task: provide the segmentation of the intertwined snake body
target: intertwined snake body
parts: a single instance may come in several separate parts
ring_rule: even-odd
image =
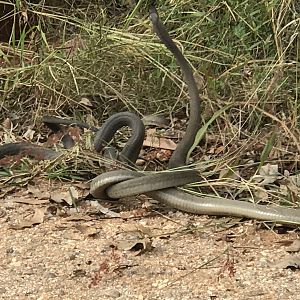
[[[220,215],[227,215],[282,223],[287,224],[300,224],[300,211],[296,209],[260,205],[243,201],[237,201],[224,198],[217,198],[212,196],[200,197],[195,196],[174,188],[165,188],[164,179],[157,178],[153,191],[150,188],[144,189],[149,178],[138,172],[123,170],[118,170],[99,175],[91,182],[91,194],[99,198],[109,198],[116,199],[127,196],[132,196],[138,193],[145,193],[159,201],[180,210],[197,214]],[[190,97],[190,118],[186,133],[173,154],[170,160],[169,167],[176,167],[184,165],[186,162],[188,152],[194,142],[195,137],[200,125],[200,101],[196,84],[190,66],[170,37],[160,20],[156,8],[150,9],[150,18],[152,22],[154,30],[165,45],[174,55],[182,71],[185,80],[187,84]],[[173,170],[169,174],[170,182],[174,181],[182,175]],[[189,175],[193,178],[193,173],[186,172],[182,177]],[[194,173],[196,181],[199,177]],[[134,180],[138,180],[135,184]]]
[[[242,201],[237,201],[224,198],[216,198],[211,196],[199,197],[192,195],[172,187],[182,185],[199,180],[197,173],[193,168],[186,170],[171,170],[149,176],[138,172],[127,170],[119,170],[103,173],[92,180],[90,190],[91,194],[98,198],[107,198],[116,199],[137,194],[144,193],[170,206],[180,210],[197,214],[220,215],[227,215],[290,224],[300,224],[300,211],[296,209],[260,205]],[[192,70],[189,64],[172,40],[159,19],[156,9],[154,8],[149,11],[154,30],[165,45],[174,55],[182,71],[185,80],[187,84],[190,97],[190,118],[186,133],[171,157],[169,165],[170,168],[186,165],[187,155],[194,142],[195,137],[200,125],[200,101]],[[130,113],[119,113],[108,119],[100,129],[90,128],[97,132],[94,145],[96,150],[100,151],[119,128],[125,125],[133,128],[133,136],[128,142],[120,155],[121,160],[134,164],[142,145],[144,130],[139,119]],[[44,159],[56,157],[57,152],[27,143],[18,143],[0,146],[0,159],[7,155],[14,155],[21,152],[38,157],[42,155]],[[45,117],[44,121],[54,130],[59,130],[59,124],[74,125],[81,127],[89,127],[85,123]]]

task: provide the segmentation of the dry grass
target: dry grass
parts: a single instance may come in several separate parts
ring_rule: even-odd
[[[165,1],[157,8],[171,35],[193,65],[197,82],[201,88],[203,115],[203,128],[199,135],[199,141],[205,136],[202,146],[193,152],[198,168],[202,170],[204,181],[198,187],[200,192],[212,191],[220,195],[228,194],[235,198],[251,197],[255,199],[265,196],[264,201],[277,201],[294,205],[298,197],[298,184],[290,185],[290,178],[280,176],[273,182],[265,186],[257,183],[255,176],[267,162],[277,166],[280,174],[297,174],[300,145],[298,125],[299,107],[299,1],[232,1],[221,2],[216,0],[203,2],[193,1]],[[187,91],[175,60],[153,34],[147,11],[148,1],[141,1],[135,6],[129,1],[120,1],[118,7],[113,0],[109,5],[104,5],[99,1],[79,1],[76,6],[68,7],[63,4],[58,7],[32,4],[22,8],[15,5],[15,14],[26,20],[26,16],[34,15],[38,24],[22,32],[19,42],[12,36],[9,43],[0,45],[0,94],[1,121],[9,118],[16,123],[12,136],[23,134],[33,123],[35,131],[40,132],[40,117],[49,114],[69,117],[100,124],[110,115],[116,112],[130,110],[142,115],[154,113],[161,113],[185,118],[185,107],[188,100]],[[83,155],[75,151],[67,160],[50,166],[38,165],[50,178],[77,179],[76,174],[86,179],[97,173],[98,163],[93,163],[94,154]],[[94,108],[83,105],[82,98],[88,98]],[[1,139],[11,137],[12,133],[8,129]],[[11,171],[7,170],[2,173],[6,175]],[[33,139],[38,140],[37,132]]]

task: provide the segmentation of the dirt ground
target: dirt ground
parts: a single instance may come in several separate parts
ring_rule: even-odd
[[[298,267],[285,268],[277,264],[291,255],[288,251],[291,244],[299,236],[295,230],[281,227],[267,228],[262,224],[252,221],[192,215],[161,207],[157,204],[150,204],[146,198],[128,199],[115,203],[103,202],[101,207],[93,200],[84,200],[76,207],[50,201],[47,192],[43,193],[43,188],[50,184],[46,182],[44,187],[40,185],[40,191],[45,197],[39,197],[27,188],[7,190],[1,194],[0,213],[0,232],[1,236],[0,253],[0,299],[146,299],[150,300],[161,299],[300,299],[300,273]]]

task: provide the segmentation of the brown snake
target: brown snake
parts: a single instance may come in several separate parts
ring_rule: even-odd
[[[116,199],[127,196],[132,196],[138,193],[144,193],[163,203],[180,210],[197,214],[220,215],[227,215],[282,223],[287,224],[300,224],[300,210],[296,209],[260,205],[247,202],[209,196],[203,197],[198,197],[184,192],[175,188],[165,188],[164,183],[164,179],[160,180],[157,173],[158,178],[151,183],[155,186],[153,191],[144,187],[149,180],[147,176],[137,172],[126,170],[118,170],[102,174],[93,179],[90,190],[91,194],[98,198],[107,198]],[[186,82],[191,100],[190,119],[186,134],[183,138],[170,160],[169,167],[176,167],[186,164],[187,154],[194,141],[195,136],[200,126],[200,104],[197,87],[190,66],[170,37],[160,20],[156,8],[150,9],[150,18],[152,22],[154,30],[165,45],[173,54],[180,66]],[[170,182],[181,176],[173,169],[169,174]],[[198,177],[195,175],[195,182]],[[194,175],[187,172],[190,176]]]
[[[88,129],[96,133],[94,140],[94,148],[97,152],[101,152],[106,145],[110,142],[117,130],[124,126],[128,126],[132,131],[131,136],[120,153],[115,158],[128,164],[133,165],[137,159],[144,139],[145,130],[144,125],[140,118],[132,112],[121,112],[113,115],[104,122],[100,129],[96,128],[78,120],[74,120],[64,119],[52,116],[44,116],[41,121],[55,133],[59,132],[63,132],[62,125],[75,126]],[[54,150],[50,149],[27,142],[18,142],[16,143],[9,143],[0,146],[0,159],[1,159],[7,156],[24,155],[40,160],[47,159],[52,159],[58,157],[60,153]],[[65,134],[62,139],[64,148],[68,148],[72,147],[74,142],[68,134]]]

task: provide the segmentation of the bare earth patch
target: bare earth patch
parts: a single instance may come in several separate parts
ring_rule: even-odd
[[[299,268],[287,269],[275,267],[275,263],[290,255],[286,250],[290,243],[297,238],[297,233],[292,230],[279,234],[280,229],[268,230],[260,228],[256,222],[249,221],[233,226],[238,221],[222,218],[211,218],[167,210],[160,213],[140,208],[142,203],[137,203],[137,210],[131,208],[133,201],[124,200],[120,205],[124,215],[132,216],[128,218],[112,218],[99,212],[95,214],[95,207],[88,201],[77,208],[63,208],[57,204],[50,203],[36,204],[36,199],[32,199],[32,204],[16,203],[16,195],[21,201],[27,198],[16,192],[3,198],[0,205],[1,212],[0,227],[1,240],[0,249],[0,299],[170,299],[300,299],[298,282],[300,278]],[[19,229],[16,225],[30,219],[37,210],[44,211],[44,220],[39,224]],[[138,209],[144,214],[136,216]]]

